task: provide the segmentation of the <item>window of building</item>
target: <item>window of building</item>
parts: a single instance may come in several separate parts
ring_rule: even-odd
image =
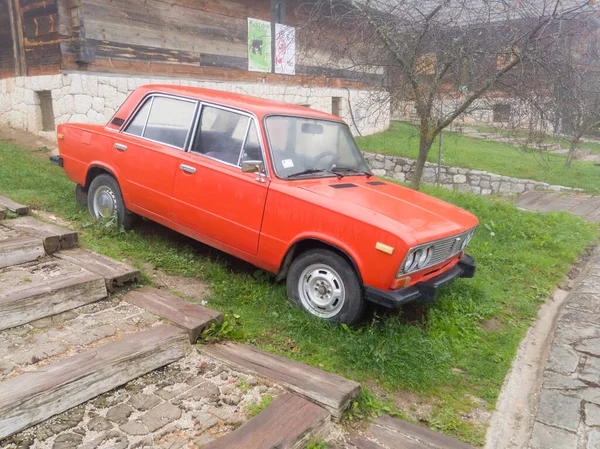
[[[50,91],[38,91],[37,93],[40,105],[41,114],[42,122],[42,131],[55,131],[55,119],[53,109],[52,95]]]
[[[511,106],[508,104],[497,104],[493,106],[493,122],[509,122],[511,115]]]
[[[339,116],[340,118],[342,113],[341,108],[341,97],[332,97],[332,115]]]

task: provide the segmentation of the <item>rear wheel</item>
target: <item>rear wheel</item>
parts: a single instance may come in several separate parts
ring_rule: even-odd
[[[331,251],[323,249],[314,249],[302,253],[292,262],[287,279],[287,295],[290,300],[311,315],[327,320],[333,323],[343,323],[349,325],[353,325],[359,322],[364,313],[366,306],[363,296],[363,289],[356,273],[352,266],[341,256]]]
[[[94,178],[90,185],[88,192],[88,209],[93,218],[98,219],[116,219],[118,225],[123,227],[128,230],[133,226],[136,216],[135,214],[126,209],[118,183],[112,176],[105,174],[101,174]]]

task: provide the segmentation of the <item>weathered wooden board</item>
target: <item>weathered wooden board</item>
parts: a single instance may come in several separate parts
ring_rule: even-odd
[[[355,397],[360,393],[360,384],[337,375],[320,370],[311,366],[278,356],[265,353],[250,346],[231,342],[222,344],[198,346],[198,351],[217,359],[237,370],[270,379],[317,403],[329,411],[335,419],[339,419]]]
[[[178,328],[166,325],[158,325],[146,330],[46,366],[42,370],[26,373],[0,383],[0,440],[67,410],[144,374],[173,362],[185,356],[190,348],[186,333]]]
[[[369,428],[368,435],[376,440],[389,449],[475,449],[474,447],[432,430],[397,419],[385,415],[376,419]]]
[[[207,449],[265,449],[269,448],[286,449],[304,449],[310,441],[321,441],[328,435],[330,423],[330,416],[327,411],[315,404],[299,396],[288,393],[274,399],[272,403],[255,417],[231,433],[216,440],[203,447]]]
[[[100,300],[107,297],[106,285],[103,277],[82,269],[75,270],[49,277],[43,280],[26,281],[11,287],[0,289],[0,330],[11,328],[45,317],[53,315]],[[0,287],[7,284],[3,279],[10,276],[10,272],[0,273]]]
[[[346,449],[385,449],[384,447],[371,441],[356,434],[352,434],[346,439],[348,446],[346,446]],[[409,447],[408,447],[405,449],[414,449]]]
[[[38,220],[33,217],[28,216],[10,220],[2,221],[2,225],[28,234],[42,239],[47,253],[51,254],[61,249],[68,249],[77,245],[78,241],[78,236],[77,232],[66,229],[56,225]]]
[[[5,209],[17,214],[22,215],[26,215],[29,211],[28,207],[15,202],[8,198],[0,195],[0,208]]]
[[[0,240],[0,268],[8,267],[8,266],[35,261],[37,259],[46,255],[42,240],[34,237],[22,236],[4,240]]]
[[[141,282],[141,274],[139,270],[127,264],[105,256],[78,248],[68,250],[58,252],[54,255],[60,259],[65,260],[103,277],[108,291],[113,293],[117,288],[129,283]]]
[[[1,207],[0,208],[0,220],[1,220],[5,219],[6,215],[6,210]]]
[[[178,326],[188,331],[192,343],[196,342],[202,330],[209,326],[212,322],[223,321],[223,314],[187,301],[165,291],[147,287],[128,292],[123,298],[126,301],[159,316],[167,319]]]

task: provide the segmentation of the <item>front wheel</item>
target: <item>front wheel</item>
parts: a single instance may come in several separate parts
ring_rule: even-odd
[[[94,219],[116,219],[118,225],[123,227],[128,230],[133,226],[136,216],[126,208],[122,196],[118,183],[111,175],[103,174],[94,178],[90,185],[87,196],[88,210]]]
[[[290,300],[311,315],[338,324],[354,325],[359,322],[364,313],[366,306],[362,286],[354,269],[343,257],[331,251],[323,249],[313,249],[300,254],[293,262],[290,268],[287,279],[287,295]]]

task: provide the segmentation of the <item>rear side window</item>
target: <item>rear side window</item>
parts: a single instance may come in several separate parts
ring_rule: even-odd
[[[184,148],[187,136],[191,126],[196,106],[196,102],[156,96],[148,100],[142,107],[128,126],[125,132],[170,145],[180,148]]]
[[[230,111],[208,106],[203,106],[200,121],[195,141],[192,147],[191,151],[197,153],[234,165],[239,165],[242,148],[250,121],[249,117]]]

